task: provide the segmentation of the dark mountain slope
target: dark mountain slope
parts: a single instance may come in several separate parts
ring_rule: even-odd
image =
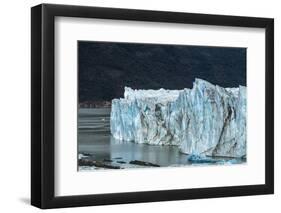
[[[174,89],[191,88],[195,78],[201,78],[224,87],[236,87],[240,85],[246,85],[246,48],[201,47],[197,46],[169,45],[140,44],[126,43],[96,42],[84,42],[80,41],[78,45],[79,102],[90,101],[99,101],[110,100],[114,98],[123,96],[124,86],[128,86],[137,89],[157,89],[161,88],[170,89]]]

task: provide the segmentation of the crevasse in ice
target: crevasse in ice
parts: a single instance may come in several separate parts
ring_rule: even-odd
[[[174,90],[167,90],[163,89],[155,90],[134,90],[125,86],[124,98],[114,99],[112,101],[110,124],[111,133],[113,137],[119,140],[130,141],[137,143],[145,143],[155,145],[177,145],[182,153],[190,154],[212,156],[237,157],[244,157],[246,154],[246,87],[240,86],[237,88],[224,88],[196,78],[192,89]]]

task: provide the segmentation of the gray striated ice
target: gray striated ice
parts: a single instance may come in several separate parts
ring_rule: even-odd
[[[240,86],[237,88],[224,88],[210,83],[204,80],[196,79],[192,89],[174,90],[167,90],[163,89],[157,90],[134,90],[125,86],[124,98],[116,99],[112,100],[112,104],[110,126],[113,137],[120,140],[157,145],[174,145],[178,146],[181,152],[188,154],[212,156],[237,157],[242,157],[246,155],[246,87]]]

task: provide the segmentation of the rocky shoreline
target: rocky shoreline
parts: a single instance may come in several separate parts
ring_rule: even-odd
[[[121,157],[115,157],[110,159],[106,159],[96,160],[92,154],[86,153],[79,153],[78,158],[78,169],[79,171],[90,170],[95,170],[116,169],[139,168],[150,168],[161,167],[161,165],[150,162],[138,160],[126,160]],[[230,158],[226,159],[207,157],[203,156],[191,155],[187,155],[187,161],[188,161],[190,165],[198,166],[199,165],[212,165],[237,164],[246,162],[245,159],[239,158]],[[174,166],[176,165],[172,165],[170,166]]]
[[[94,155],[92,155],[88,153],[79,153],[78,158],[78,166],[81,167],[91,167],[94,169],[125,169],[124,165],[128,165],[128,164],[143,168],[148,167],[161,167],[160,165],[150,162],[143,161],[137,160],[126,161],[121,157],[116,157],[111,159],[95,160],[93,156]]]

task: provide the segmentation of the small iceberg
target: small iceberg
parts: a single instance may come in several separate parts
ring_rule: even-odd
[[[208,157],[201,155],[196,155],[192,154],[188,156],[187,160],[193,164],[203,164],[205,163],[210,164],[210,163],[212,164],[217,163],[223,160],[218,160]]]
[[[192,154],[188,156],[187,160],[192,164],[228,164],[228,165],[232,164],[236,164],[244,162],[243,159],[239,158],[231,159],[233,158],[225,159],[218,159],[210,157],[203,155],[198,155]]]

